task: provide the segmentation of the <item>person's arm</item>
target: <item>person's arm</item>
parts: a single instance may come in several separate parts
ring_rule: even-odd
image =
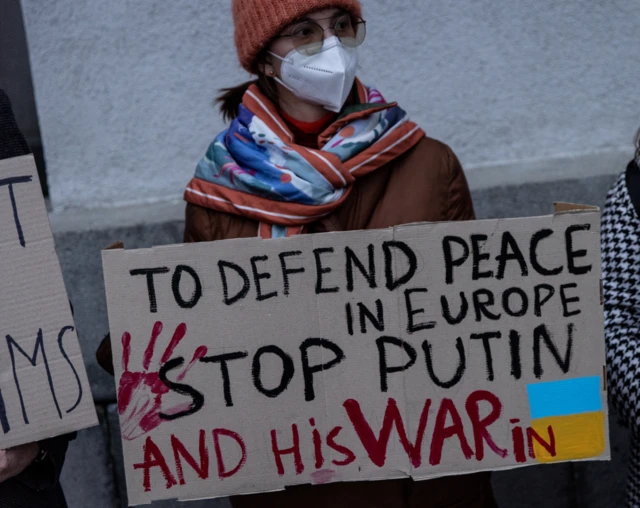
[[[217,239],[217,233],[218,229],[212,220],[211,214],[208,210],[193,204],[187,202],[185,213],[184,243],[192,243],[213,241]]]
[[[16,122],[10,102],[8,97],[4,91],[0,88],[0,160],[31,154],[30,149]]]
[[[54,489],[58,484],[70,440],[75,439],[76,433],[60,436],[20,447],[21,457],[11,459],[7,462],[12,464],[13,470],[7,473],[33,490],[40,491]],[[13,450],[8,450],[9,455]]]
[[[607,364],[609,383],[609,395],[613,405],[624,422],[636,431],[640,429],[640,407],[635,402],[640,395],[640,390],[636,382],[639,375],[640,363],[640,220],[630,197],[640,189],[628,187],[628,173],[622,176],[609,194],[602,218],[602,241],[605,335],[607,347]],[[640,181],[633,178],[631,184],[640,186]]]
[[[444,220],[449,221],[454,221],[475,220],[475,214],[471,195],[463,169],[459,160],[452,150],[446,146],[446,159],[448,179],[448,191],[446,212]]]
[[[626,179],[627,188],[632,204],[634,207],[637,216],[640,217],[640,168],[638,165],[638,160],[633,161],[628,165],[625,177]]]
[[[103,339],[100,344],[96,352],[96,359],[99,365],[109,374],[114,375],[114,369],[113,367],[112,352],[110,334],[108,333]]]

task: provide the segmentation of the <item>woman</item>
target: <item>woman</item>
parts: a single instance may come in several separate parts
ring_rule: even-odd
[[[469,220],[475,218],[470,195],[460,163],[449,147],[428,137],[395,103],[387,103],[379,91],[366,87],[355,78],[358,65],[357,48],[365,40],[366,30],[359,0],[233,0],[235,40],[241,65],[258,79],[228,90],[218,99],[223,115],[232,122],[229,128],[215,138],[184,193],[187,204],[185,241],[195,242],[247,237],[269,238],[323,232],[383,228],[414,222]],[[294,487],[283,492],[232,498],[233,508],[256,507],[425,507],[465,507],[484,508],[495,507],[488,473],[418,482],[410,480]]]
[[[65,498],[59,480],[69,442],[75,438],[75,433],[35,443],[29,443],[6,450],[0,450],[0,508],[66,508]],[[9,99],[3,90],[0,90],[0,160],[31,154],[30,149],[15,120]]]
[[[632,434],[631,458],[627,490],[627,507],[640,507],[640,225],[640,129],[636,137],[637,155],[609,193],[602,219],[602,237],[605,308],[605,324],[610,398],[623,422],[630,427]]]

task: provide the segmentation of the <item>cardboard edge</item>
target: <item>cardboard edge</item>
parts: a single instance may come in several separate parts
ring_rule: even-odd
[[[124,243],[119,240],[108,246],[101,249],[101,256],[103,264],[104,264],[105,256],[106,256],[110,255],[107,253],[111,253],[115,251],[119,251],[124,252],[125,250]],[[104,267],[103,265],[103,269],[104,271]],[[103,272],[103,276],[104,278],[104,274]]]
[[[602,211],[599,207],[592,205],[579,204],[563,202],[554,202],[554,213],[550,215],[537,215],[521,217],[502,217],[492,218],[476,219],[473,221],[479,223],[486,222],[501,221],[517,219],[535,219],[552,218],[557,215],[561,215],[569,213],[599,213]],[[389,227],[394,231],[400,231],[418,226],[437,224],[440,225],[456,223],[461,221],[448,220],[443,221],[421,221],[405,224]],[[322,234],[333,234],[331,233],[319,233]]]
[[[37,442],[100,426],[100,421],[96,407],[96,403],[91,390],[91,383],[87,369],[87,364],[83,355],[83,347],[80,341],[69,293],[65,284],[60,258],[56,248],[56,240],[52,230],[49,211],[45,197],[42,192],[40,177],[33,152],[0,160],[0,168],[4,169],[17,167],[21,169],[27,166],[33,183],[36,184],[38,198],[28,206],[39,216],[42,212],[42,227],[48,231],[47,242],[51,242],[53,249],[53,257],[51,261],[57,268],[52,276],[59,280],[60,287],[64,296],[69,304],[66,311],[68,318],[73,325],[72,330],[78,350],[78,354],[82,364],[78,371],[72,366],[81,389],[87,390],[89,400],[84,423],[78,424],[71,423],[56,430],[45,428],[22,438],[18,437],[13,441],[5,439],[3,445],[7,448],[14,448],[32,442]],[[33,425],[41,425],[43,422],[37,422]]]
[[[119,240],[105,248],[102,250],[123,250],[124,248],[124,244],[123,242]]]
[[[600,208],[596,206],[572,203],[562,202],[554,202],[554,215],[565,213],[580,212],[600,212]]]

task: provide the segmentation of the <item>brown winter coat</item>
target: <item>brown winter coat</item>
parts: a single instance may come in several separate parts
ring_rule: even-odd
[[[353,191],[343,205],[330,215],[309,226],[306,231],[310,233],[385,228],[408,223],[467,220],[474,219],[473,206],[465,177],[459,161],[449,147],[433,139],[425,138],[413,148],[395,160],[356,181]],[[354,483],[294,487],[282,492],[236,497],[231,500],[234,508],[489,508],[495,508],[489,473],[468,475],[415,482],[409,479],[378,482]],[[257,236],[258,224],[252,220],[207,209],[189,203],[186,212],[185,242],[210,241]],[[104,355],[101,362],[110,368],[110,357]]]

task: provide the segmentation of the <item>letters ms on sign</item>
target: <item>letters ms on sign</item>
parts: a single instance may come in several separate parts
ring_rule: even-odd
[[[456,223],[410,225],[388,230],[311,235],[279,240],[249,239],[135,250],[108,250],[103,255],[129,501],[134,505],[167,498],[191,499],[278,490],[290,485],[412,477],[416,479],[565,461],[609,458],[603,319],[600,291],[599,211],[573,208],[548,217]]]
[[[24,156],[0,161],[0,278],[3,287],[0,302],[0,450],[96,425],[97,418],[75,329],[69,301],[66,293],[37,173],[32,156]]]

